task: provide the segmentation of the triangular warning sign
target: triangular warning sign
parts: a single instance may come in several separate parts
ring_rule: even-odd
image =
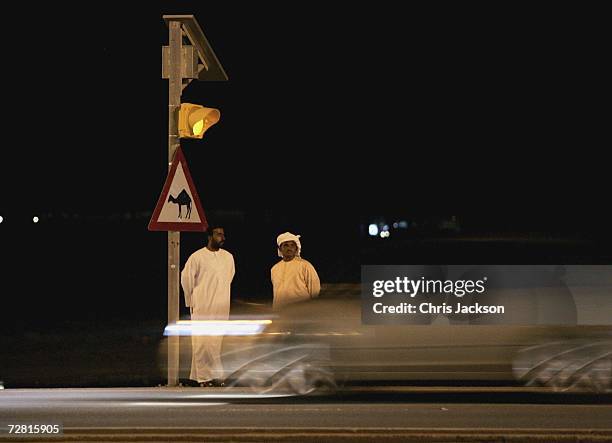
[[[148,226],[148,230],[155,231],[206,231],[208,224],[201,203],[194,185],[184,156],[179,145],[161,194]]]

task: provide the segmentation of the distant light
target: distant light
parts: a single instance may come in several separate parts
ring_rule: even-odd
[[[35,216],[34,216],[32,220],[33,220],[34,223],[38,223],[39,221],[39,217]]]
[[[0,223],[4,222],[3,221],[3,217],[1,215],[0,217]]]
[[[378,226],[375,224],[370,224],[368,229],[369,235],[374,236],[378,235]]]
[[[393,228],[396,229],[399,227],[399,224],[396,222],[393,223]]]
[[[388,230],[384,230],[380,232],[380,237],[383,238],[388,238],[390,236],[390,232]]]
[[[383,224],[382,231],[387,231],[389,230],[389,226],[385,224],[384,226]]]
[[[399,226],[400,228],[404,228],[404,229],[408,228],[408,222],[403,220],[399,222]]]

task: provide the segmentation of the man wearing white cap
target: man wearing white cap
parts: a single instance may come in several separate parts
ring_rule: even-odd
[[[282,260],[273,266],[271,270],[271,278],[273,286],[273,309],[276,310],[287,304],[293,303],[314,298],[318,296],[320,291],[320,281],[317,272],[311,263],[301,257],[301,250],[300,235],[295,235],[289,232],[285,232],[277,237],[278,255]]]

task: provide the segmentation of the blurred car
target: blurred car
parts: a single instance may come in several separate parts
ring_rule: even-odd
[[[370,325],[362,323],[360,284],[328,286],[317,299],[291,305],[276,313],[259,312],[258,319],[269,319],[258,332],[224,336],[223,361],[227,386],[249,387],[258,392],[285,392],[304,394],[322,390],[335,390],[357,383],[432,383],[439,384],[471,382],[549,387],[552,391],[564,390],[598,392],[611,392],[612,368],[612,328],[608,326],[572,325],[532,325],[469,324],[466,320],[432,316],[425,325]],[[189,373],[189,337],[182,337],[181,351],[183,376]]]

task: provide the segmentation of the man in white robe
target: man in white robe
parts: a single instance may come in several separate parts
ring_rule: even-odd
[[[183,289],[186,305],[190,310],[192,320],[228,320],[230,309],[230,288],[235,272],[234,260],[232,254],[221,248],[225,240],[225,235],[223,227],[208,227],[208,242],[207,246],[193,253],[189,258],[181,274],[181,284]],[[222,336],[204,336],[192,335],[192,358],[190,379],[197,381],[202,386],[222,386],[223,374],[223,368],[221,358]]]
[[[301,257],[301,249],[300,236],[289,232],[285,232],[277,237],[278,255],[283,259],[272,267],[271,272],[271,278],[273,286],[273,309],[276,310],[288,304],[311,299],[317,297],[320,291],[320,282],[319,277],[313,265],[308,261]]]

